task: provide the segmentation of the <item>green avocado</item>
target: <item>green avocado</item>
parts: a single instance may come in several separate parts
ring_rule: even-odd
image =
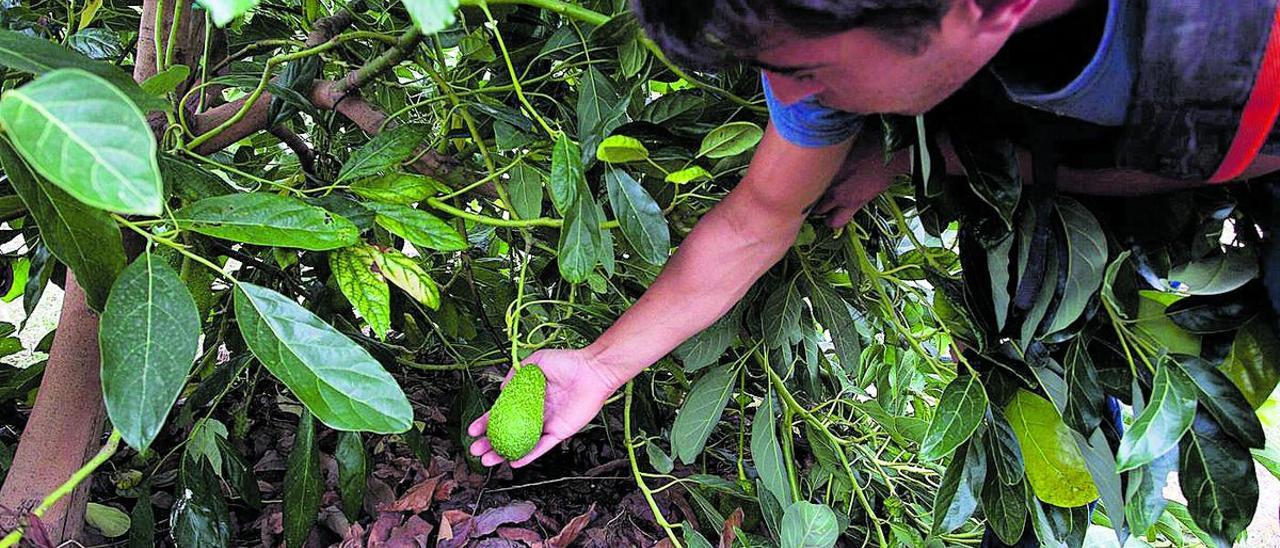
[[[528,364],[517,368],[516,372],[500,394],[490,410],[487,434],[494,450],[505,459],[512,460],[519,459],[531,451],[542,434],[546,380],[545,375],[537,365]]]

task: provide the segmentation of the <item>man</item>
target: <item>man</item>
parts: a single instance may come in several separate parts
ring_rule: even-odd
[[[875,139],[857,139],[863,113],[916,114],[933,110],[981,73],[994,75],[1013,104],[1117,134],[1115,168],[1104,171],[1060,168],[1056,183],[1064,191],[1098,194],[1138,194],[1251,177],[1280,169],[1280,140],[1272,129],[1280,100],[1280,40],[1271,46],[1277,0],[1192,1],[1084,0],[633,0],[633,6],[648,34],[676,61],[699,68],[737,61],[761,67],[772,120],[743,181],[697,224],[649,290],[598,339],[583,350],[540,350],[526,360],[540,365],[548,379],[544,434],[530,454],[510,464],[523,467],[586,425],[617,388],[726,313],[756,280],[787,252],[812,206],[839,227],[909,164],[882,165],[881,144]],[[503,462],[483,437],[470,448],[486,466]],[[487,416],[469,425],[472,436],[484,434]]]

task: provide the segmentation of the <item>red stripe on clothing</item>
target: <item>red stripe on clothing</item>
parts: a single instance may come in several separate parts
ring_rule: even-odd
[[[1237,178],[1254,162],[1280,114],[1280,9],[1277,10],[1258,76],[1242,115],[1240,125],[1227,154],[1210,182],[1221,183]]]

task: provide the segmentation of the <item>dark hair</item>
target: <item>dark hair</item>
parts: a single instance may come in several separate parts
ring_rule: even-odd
[[[911,50],[919,49],[928,27],[937,27],[951,0],[631,0],[633,10],[649,36],[675,62],[697,69],[708,69],[728,62],[747,58],[768,45],[765,41],[781,25],[804,36],[821,37],[860,27],[886,31],[885,36]]]

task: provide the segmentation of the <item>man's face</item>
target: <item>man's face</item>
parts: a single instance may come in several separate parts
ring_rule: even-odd
[[[938,29],[930,29],[915,52],[901,43],[891,43],[882,31],[860,28],[821,38],[805,38],[784,30],[771,37],[774,44],[755,56],[754,61],[765,70],[775,97],[785,105],[813,96],[820,104],[838,110],[859,113],[919,114],[928,111],[955,92],[991,59],[1008,38],[1010,31],[986,25],[980,14],[974,15],[970,2],[959,0],[953,4]]]

